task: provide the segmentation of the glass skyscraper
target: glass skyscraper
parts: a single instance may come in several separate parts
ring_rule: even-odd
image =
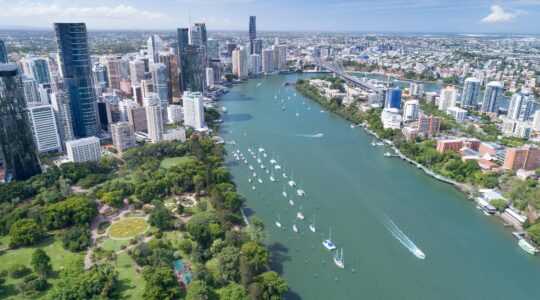
[[[487,84],[484,95],[481,112],[484,113],[498,113],[501,100],[503,93],[503,84],[497,81],[494,81]]]
[[[0,147],[5,173],[6,182],[13,180],[24,180],[34,175],[41,173],[41,170],[33,137],[20,75],[17,64],[0,64]]]
[[[177,38],[178,42],[177,55],[179,63],[180,73],[180,86],[182,91],[186,91],[186,78],[185,69],[183,65],[184,55],[185,50],[186,48],[189,44],[189,29],[187,28],[178,28],[177,31]]]
[[[255,49],[254,44],[253,46],[254,41],[256,38],[256,16],[250,16],[249,23],[249,35],[250,49],[250,53],[248,54],[252,54],[257,53],[255,54],[260,54],[260,52],[258,53],[254,51]]]
[[[99,129],[97,111],[97,102],[93,83],[90,57],[89,53],[86,27],[84,23],[55,23],[54,26],[60,61],[60,69],[66,91],[70,98],[74,132],[76,138],[81,138],[99,135]]]
[[[201,47],[196,46],[192,45],[188,45],[184,50],[184,54],[181,60],[182,74],[184,76],[183,81],[185,84],[184,91],[199,92],[203,92],[204,88],[204,76],[203,74],[204,70],[203,55]]]
[[[402,92],[400,88],[396,88],[394,89],[388,89],[386,93],[385,106],[385,108],[393,108],[400,109]]]
[[[1,39],[0,41],[0,63],[8,63],[7,53],[4,42]]]

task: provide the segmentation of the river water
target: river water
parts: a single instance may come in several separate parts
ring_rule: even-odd
[[[538,299],[540,292],[540,260],[522,251],[508,229],[497,218],[484,216],[464,195],[451,186],[432,179],[416,168],[398,159],[383,157],[388,148],[371,146],[372,138],[359,128],[351,129],[347,121],[325,111],[316,103],[296,93],[293,87],[283,87],[284,81],[293,82],[303,75],[292,74],[255,79],[233,87],[219,103],[228,108],[228,113],[223,115],[224,123],[219,130],[226,141],[235,141],[237,145],[226,145],[229,152],[227,160],[240,194],[246,198],[247,213],[265,221],[269,235],[267,242],[272,254],[271,268],[282,274],[290,286],[289,299]],[[322,241],[328,237],[330,225],[332,229],[332,239],[339,249],[344,248],[345,269],[339,269],[333,262],[331,253],[322,246]],[[306,191],[306,196],[298,197],[279,171],[275,171],[269,161],[273,156],[290,176],[294,172],[294,180]],[[274,171],[275,182],[269,181],[269,176],[249,154],[248,147],[255,152],[262,146],[268,157],[259,156],[266,168]],[[238,148],[248,160],[248,165],[237,162],[231,153]],[[421,261],[410,250],[417,246],[427,257]],[[307,228],[314,215],[317,233],[313,233]],[[301,205],[305,216],[304,222],[295,217]],[[279,214],[283,229],[274,224]],[[292,232],[293,221],[298,225],[299,233]],[[295,206],[288,204],[292,194]],[[257,177],[247,168],[253,166]],[[284,189],[289,194],[286,199],[282,194]]]

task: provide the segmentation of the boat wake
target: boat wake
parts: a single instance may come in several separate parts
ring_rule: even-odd
[[[260,81],[256,86],[256,87],[260,87],[262,84]]]
[[[316,138],[321,138],[325,135],[322,133],[319,133],[315,134],[292,134],[292,135],[301,137]]]
[[[415,256],[420,259],[425,259],[425,255],[420,248],[418,248],[410,238],[401,231],[401,230],[388,216],[384,215],[382,222],[389,232],[403,245]]]

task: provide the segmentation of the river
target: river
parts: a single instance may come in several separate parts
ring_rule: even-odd
[[[255,79],[235,86],[221,99],[220,104],[229,108],[220,131],[226,141],[236,141],[236,145],[228,145],[227,165],[231,168],[239,193],[245,197],[247,215],[259,217],[265,222],[269,235],[267,242],[272,254],[271,267],[282,275],[291,287],[286,299],[538,299],[540,292],[540,260],[520,250],[516,240],[497,218],[485,216],[454,187],[437,181],[402,160],[382,156],[389,149],[371,146],[372,138],[359,128],[351,129],[350,124],[341,118],[325,111],[316,103],[296,93],[294,87],[284,87],[282,83],[311,75],[291,74]],[[272,183],[266,173],[248,153],[248,147],[255,152],[261,145],[266,151],[267,157],[260,156],[266,169],[271,168],[270,160],[273,156],[290,176],[294,171],[294,179],[306,192],[306,197],[299,197],[277,170],[274,175],[277,182]],[[330,225],[332,229],[332,239],[339,249],[344,248],[345,269],[340,269],[333,263],[331,253],[320,244],[328,235]],[[263,183],[258,183],[247,166],[235,160],[232,153],[237,148],[244,154]],[[409,249],[413,247],[412,242],[426,254],[425,260],[418,259]],[[314,215],[317,233],[312,233],[307,226]],[[304,222],[295,218],[301,204],[305,217]],[[274,223],[279,214],[284,228],[280,229]],[[299,234],[292,231],[293,220],[297,223]],[[289,205],[290,195],[294,195],[295,206]],[[284,187],[289,196],[285,199],[282,195]]]

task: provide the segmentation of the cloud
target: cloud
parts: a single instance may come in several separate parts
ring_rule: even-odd
[[[104,6],[92,7],[78,6],[76,5],[63,7],[57,4],[44,4],[40,2],[35,2],[21,1],[9,7],[0,7],[0,16],[19,17],[51,17],[74,18],[89,18],[102,19],[113,18],[117,19],[138,18],[150,19],[169,18],[166,14],[155,12],[140,10],[132,6],[122,4],[115,6]]]
[[[491,12],[488,16],[484,17],[481,22],[484,23],[491,23],[504,22],[512,20],[521,15],[524,13],[522,10],[517,10],[513,12],[505,12],[501,5],[495,4],[497,5],[492,5],[490,8]]]

